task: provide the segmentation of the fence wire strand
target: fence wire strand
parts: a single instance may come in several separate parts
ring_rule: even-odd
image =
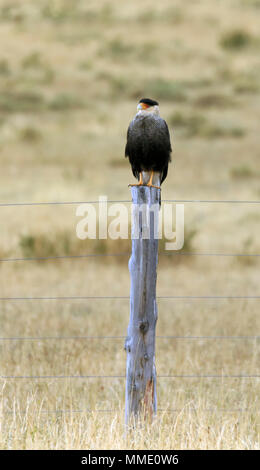
[[[0,207],[10,207],[33,206],[46,206],[69,205],[91,204],[116,203],[132,203],[132,200],[106,200],[100,199],[102,200],[74,201],[56,201],[38,202],[4,203],[0,203]],[[161,201],[164,203],[190,203],[223,204],[221,203],[230,204],[260,204],[260,200],[234,200],[230,199],[222,200],[195,199],[194,199],[165,199]]]
[[[56,301],[63,301],[86,300],[129,300],[131,296],[49,296],[45,297],[0,297],[0,301]],[[185,296],[156,296],[157,300],[186,300],[190,301],[203,300],[259,300],[260,296],[258,295],[239,296],[225,295],[211,295],[197,296],[187,295]]]
[[[32,261],[42,261],[53,260],[76,259],[98,258],[107,257],[121,257],[130,256],[132,252],[122,252],[120,253],[93,253],[78,255],[69,255],[51,256],[29,257],[5,258],[0,258],[0,262],[9,262]],[[259,253],[209,253],[197,252],[170,252],[172,253],[164,252],[160,252],[158,256],[186,256],[219,257],[260,257]]]
[[[91,409],[87,408],[85,409],[69,409],[47,410],[37,410],[39,414],[58,414],[94,413],[123,413],[123,410],[111,409]],[[189,412],[193,412],[224,413],[259,413],[260,410],[248,408],[242,409],[244,408],[225,409],[207,408],[201,409],[193,408],[189,408],[185,411]],[[27,411],[16,409],[11,410],[2,410],[5,415],[12,414],[23,415],[30,414],[30,410],[25,410]],[[179,413],[185,410],[182,408],[171,409],[163,408],[158,408],[156,412],[165,413]]]
[[[127,377],[124,375],[23,375],[19,376],[11,375],[1,375],[0,377],[2,380],[15,379],[17,380],[22,379],[36,380],[35,379],[43,380],[62,379],[60,380],[69,379],[124,379]],[[232,375],[224,374],[203,374],[199,375],[195,374],[167,374],[163,375],[157,375],[157,379],[256,379],[260,378],[260,374],[230,374]]]
[[[124,336],[50,336],[22,337],[16,336],[14,337],[0,337],[0,341],[45,341],[52,340],[56,341],[65,340],[114,340],[124,340],[128,337]],[[215,340],[260,340],[260,336],[176,336],[158,335],[155,339],[180,340]]]

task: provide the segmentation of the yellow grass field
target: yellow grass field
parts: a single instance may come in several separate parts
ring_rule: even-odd
[[[159,100],[161,115],[168,121],[173,147],[173,160],[162,188],[162,199],[260,201],[260,149],[259,125],[260,111],[260,67],[259,0],[171,0],[132,2],[63,0],[0,0],[0,405],[0,449],[260,449],[259,385],[260,341],[259,299],[158,299],[156,359],[158,378],[158,414],[151,426],[141,422],[135,433],[124,437],[125,337],[129,318],[129,299],[2,300],[13,297],[44,297],[129,296],[128,254],[131,250],[131,240],[79,240],[76,236],[76,205],[6,205],[36,202],[93,201],[105,194],[109,200],[129,200],[131,196],[128,185],[134,179],[124,153],[127,126],[134,115],[139,98],[148,97]],[[160,244],[157,291],[159,296],[259,296],[259,256],[195,256],[195,253],[259,254],[260,204],[186,202],[185,207],[185,251],[191,255],[165,255],[164,244]],[[9,259],[112,253],[127,253],[119,257],[103,256],[35,261],[3,261]]]

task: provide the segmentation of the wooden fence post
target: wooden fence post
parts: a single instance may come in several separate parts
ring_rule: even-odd
[[[126,390],[125,413],[126,425],[132,417],[136,418],[143,412],[145,417],[151,417],[156,413],[157,407],[156,382],[155,353],[155,331],[157,319],[156,289],[158,253],[158,235],[159,223],[160,189],[144,186],[132,186],[132,253],[129,263],[131,285],[130,292],[130,318],[125,346],[127,354],[126,375]]]

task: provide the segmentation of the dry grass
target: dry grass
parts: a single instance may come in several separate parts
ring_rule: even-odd
[[[254,413],[247,415],[246,420],[243,414],[235,412],[228,413],[212,410],[208,412],[201,407],[195,410],[188,405],[178,412],[174,413],[161,412],[150,427],[141,422],[135,432],[124,438],[123,412],[101,414],[97,412],[87,413],[73,413],[41,414],[38,408],[32,406],[33,396],[27,401],[25,413],[21,413],[18,406],[8,421],[9,430],[7,434],[6,447],[11,446],[22,449],[96,449],[151,449],[225,449],[228,441],[228,448],[235,449],[240,448],[245,449],[260,449],[254,438],[258,431],[255,425]]]
[[[126,129],[140,97],[148,95],[160,101],[161,113],[169,121],[174,149],[174,160],[163,188],[163,199],[259,199],[259,47],[258,2],[246,0],[184,2],[164,0],[158,5],[151,1],[122,3],[104,1],[74,2],[48,0],[12,2],[0,0],[0,100],[1,202],[94,200],[105,193],[110,200],[131,198],[126,185],[133,179],[123,157]],[[9,449],[120,448],[259,449],[259,378],[224,378],[158,378],[158,416],[151,428],[142,423],[136,434],[124,441],[123,433],[124,379],[0,379],[0,447]],[[0,302],[0,337],[125,336],[130,308],[127,300],[94,301]],[[0,262],[0,296],[46,296],[129,295],[129,276],[125,257],[119,263],[108,257],[103,263],[95,259],[36,262]],[[61,375],[125,375],[124,340],[65,339],[0,341],[0,367],[2,376]],[[0,207],[0,258],[129,251],[129,241],[112,242],[79,241],[74,234],[77,221],[74,206]],[[259,258],[161,257],[158,270],[158,295],[257,295],[259,286]],[[259,340],[173,339],[157,338],[157,370],[159,375],[175,374],[259,375]],[[189,302],[160,300],[157,334],[161,336],[259,336],[259,301],[203,301]],[[185,209],[186,251],[249,253],[259,253],[259,209],[252,205],[210,205],[186,204]]]

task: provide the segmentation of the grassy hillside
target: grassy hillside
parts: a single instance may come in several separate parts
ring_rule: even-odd
[[[127,126],[134,115],[139,98],[148,97],[159,100],[161,115],[168,121],[174,151],[169,173],[162,190],[162,199],[260,200],[259,121],[260,98],[259,23],[260,2],[256,0],[163,0],[158,3],[148,0],[132,2],[63,0],[0,0],[0,203],[98,200],[99,195],[107,195],[110,200],[130,200],[128,185],[133,179],[124,151]],[[123,438],[124,379],[120,378],[106,379],[0,379],[0,448],[206,448],[259,448],[259,378],[158,378],[158,416],[154,426],[126,443]],[[47,296],[129,295],[129,275],[126,256],[119,259],[111,257],[47,261],[0,262],[0,297]],[[127,300],[0,302],[0,338],[20,337],[125,336],[129,309]],[[76,206],[0,206],[0,258],[33,257],[130,252],[130,241],[81,241],[76,238]],[[72,339],[0,340],[0,376],[107,375],[125,375],[124,339],[88,340]],[[247,257],[165,256],[161,244],[158,274],[158,295],[259,295],[259,258]],[[157,370],[159,375],[259,375],[259,339],[157,339]],[[260,253],[259,232],[260,213],[257,204],[185,204],[185,252]],[[160,300],[157,335],[162,336],[259,336],[259,300],[181,301]]]

